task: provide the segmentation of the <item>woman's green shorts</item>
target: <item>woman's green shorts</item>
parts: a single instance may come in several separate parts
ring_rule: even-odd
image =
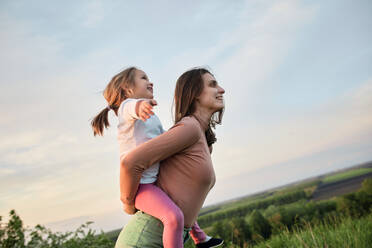
[[[162,239],[163,229],[163,225],[161,221],[156,218],[141,211],[138,211],[121,231],[116,242],[115,248],[158,248],[163,247]],[[183,234],[184,239],[184,243],[188,240],[190,228],[185,228]]]

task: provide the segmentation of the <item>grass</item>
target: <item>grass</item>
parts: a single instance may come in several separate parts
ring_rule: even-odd
[[[308,224],[305,229],[292,231],[294,232],[285,231],[280,234],[274,236],[270,239],[255,246],[255,248],[272,248],[301,247],[305,248],[312,247],[318,247],[337,248],[341,247],[358,248],[366,248],[371,247],[372,241],[372,214],[361,219],[351,219],[350,217],[342,218],[335,218],[332,220],[314,227]]]
[[[325,177],[322,181],[324,183],[331,183],[350,178],[366,174],[372,172],[372,168],[361,168],[353,170],[352,170],[341,173],[336,174]]]

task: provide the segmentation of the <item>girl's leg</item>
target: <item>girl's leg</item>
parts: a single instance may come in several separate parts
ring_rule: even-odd
[[[184,217],[182,212],[176,204],[169,198],[167,194],[158,187],[153,184],[140,184],[136,197],[135,202],[135,207],[140,210],[159,219],[163,224],[164,228],[163,235],[163,244],[165,248],[183,248],[183,239]]]
[[[197,244],[203,242],[206,240],[207,236],[204,232],[199,226],[197,223],[198,222],[195,222],[190,232],[190,235],[196,245]]]

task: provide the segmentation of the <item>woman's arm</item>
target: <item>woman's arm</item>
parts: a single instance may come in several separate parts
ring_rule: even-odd
[[[178,123],[168,131],[138,146],[129,153],[121,160],[120,171],[120,181],[121,201],[125,204],[130,205],[134,205],[134,201],[142,173],[152,165],[173,155],[183,150],[197,142],[200,137],[200,127],[196,120],[191,118],[187,118]]]

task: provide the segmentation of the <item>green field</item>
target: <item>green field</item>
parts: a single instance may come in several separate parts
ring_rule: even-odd
[[[366,174],[372,172],[372,168],[358,168],[360,169],[355,169],[344,172],[339,173],[325,177],[322,181],[324,183],[331,183],[339,181]]]

